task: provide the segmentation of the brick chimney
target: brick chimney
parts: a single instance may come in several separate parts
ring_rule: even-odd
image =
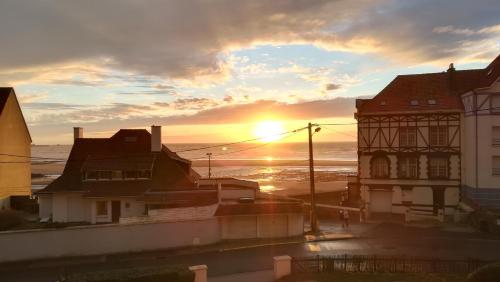
[[[83,128],[81,127],[76,127],[72,128],[74,129],[74,140],[78,139],[79,138],[83,138]]]
[[[160,152],[162,149],[162,139],[161,126],[152,125],[151,128],[151,151],[154,152]]]

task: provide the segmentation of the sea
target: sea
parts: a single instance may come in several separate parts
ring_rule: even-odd
[[[193,169],[203,176],[208,176],[209,165],[207,152],[211,154],[211,177],[236,177],[255,180],[267,179],[282,180],[304,180],[308,177],[309,169],[309,152],[307,143],[251,143],[229,144],[192,143],[180,143],[176,144],[165,144],[170,150],[176,152],[182,157],[193,161]],[[314,144],[313,149],[316,176],[324,179],[335,178],[341,175],[347,175],[356,173],[357,147],[356,142],[319,142]],[[32,152],[33,162],[49,162],[64,163],[68,157],[71,149],[71,145],[33,145]]]

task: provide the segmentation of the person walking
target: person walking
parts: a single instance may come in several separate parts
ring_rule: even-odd
[[[344,209],[342,213],[343,221],[342,225],[344,229],[349,227],[349,214],[348,210]]]

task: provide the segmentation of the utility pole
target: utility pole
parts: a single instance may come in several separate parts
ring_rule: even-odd
[[[310,217],[311,231],[315,233],[318,231],[317,220],[316,210],[315,191],[315,187],[314,166],[313,151],[312,136],[313,134],[312,127],[318,125],[308,122],[309,146],[309,158],[310,180],[310,198],[311,196],[310,203],[311,201],[310,210]],[[316,127],[314,132],[318,132],[322,129],[320,127]]]
[[[212,154],[213,153],[209,152],[205,154],[208,156],[208,168],[209,166],[208,177],[210,180],[211,176],[211,158]]]

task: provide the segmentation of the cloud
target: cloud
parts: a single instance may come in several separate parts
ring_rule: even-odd
[[[199,78],[220,79],[229,76],[229,63],[224,57],[227,51],[258,44],[279,43],[324,42],[330,46],[347,46],[352,44],[339,40],[325,29],[332,24],[357,14],[371,6],[371,1],[365,0],[354,3],[350,1],[326,1],[322,0],[306,1],[287,0],[281,1],[200,1],[196,0],[152,1],[146,4],[131,0],[111,1],[25,1],[5,0],[0,5],[0,33],[9,41],[4,43],[0,57],[1,69],[15,69],[83,61],[104,62],[108,67],[156,76],[191,79]]]
[[[341,88],[341,85],[332,83],[329,83],[325,85],[325,90],[328,91],[336,90]]]
[[[0,56],[0,70],[18,70],[63,64],[88,62],[94,65],[139,74],[190,80],[200,79],[212,83],[225,79],[231,75],[231,61],[228,56],[229,51],[265,44],[311,44],[330,50],[376,53],[399,62],[422,63],[451,58],[479,58],[484,53],[497,49],[500,7],[496,0],[469,1],[465,0],[449,1],[410,1],[370,0],[352,1],[343,0],[331,1],[324,0],[238,1],[228,0],[212,1],[194,0],[150,1],[146,4],[132,0],[78,1],[32,1],[3,0],[0,4],[0,32],[4,39]],[[87,84],[87,80],[71,79],[58,82]],[[247,71],[257,72],[260,66],[256,65]]]
[[[222,105],[216,100],[199,98],[183,99],[178,99],[171,103],[156,102],[151,105],[139,105],[120,103],[113,103],[105,106],[94,108],[83,106],[52,103],[45,103],[22,105],[27,108],[46,109],[52,111],[43,114],[31,122],[33,126],[45,126],[52,125],[59,126],[76,123],[91,124],[101,129],[108,128],[143,126],[154,123],[181,125],[240,123],[252,122],[258,119],[273,118],[291,120],[316,119],[331,117],[351,117],[354,111],[355,98],[340,98],[300,102],[292,104],[270,100],[259,100],[251,103]],[[189,110],[198,110],[191,114],[168,114],[168,109]],[[74,111],[60,111],[61,109]],[[214,108],[214,104],[220,105]]]

